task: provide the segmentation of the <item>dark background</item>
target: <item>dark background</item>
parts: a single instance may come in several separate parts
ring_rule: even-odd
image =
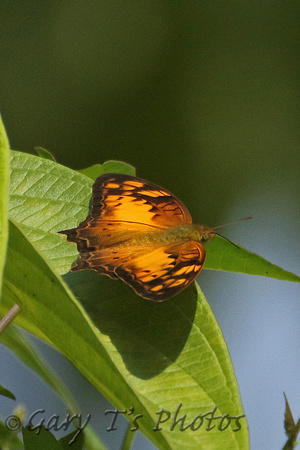
[[[59,162],[76,169],[113,159],[123,160],[135,166],[139,176],[162,185],[178,196],[188,207],[195,222],[212,226],[252,215],[254,220],[224,230],[224,235],[286,269],[299,273],[299,189],[300,179],[299,134],[300,1],[151,1],[94,1],[90,2],[46,1],[6,1],[0,3],[0,108],[13,149],[33,152],[34,146],[42,146],[51,151]],[[220,323],[232,357],[250,429],[252,448],[281,448],[285,440],[283,428],[284,401],[282,391],[286,392],[296,421],[300,415],[299,340],[299,285],[251,276],[204,271],[198,280]],[[28,370],[22,377],[22,387],[15,371],[6,373],[16,364],[8,353],[3,352],[8,364],[0,367],[1,383],[12,390],[32,410],[29,397],[24,396],[24,383],[32,383]],[[50,352],[49,358],[64,377],[63,359]],[[75,393],[82,390],[82,380],[71,371]],[[41,408],[45,400],[31,393],[36,407]],[[95,409],[95,393],[88,390],[84,395],[91,398],[91,408]],[[0,414],[12,406],[4,401]],[[98,414],[103,418],[104,406],[99,405]],[[47,401],[54,402],[50,390]]]

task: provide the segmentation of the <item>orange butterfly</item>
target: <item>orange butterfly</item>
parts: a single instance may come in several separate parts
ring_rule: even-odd
[[[120,278],[134,289],[141,297],[155,301],[162,301],[175,295],[188,286],[200,273],[206,258],[205,244],[216,234],[213,229],[205,226],[193,225],[190,213],[181,201],[164,188],[139,178],[121,174],[107,173],[98,177],[93,186],[92,209],[90,215],[76,228],[59,232],[67,235],[67,240],[76,243],[80,255],[71,271],[92,269],[113,279]]]

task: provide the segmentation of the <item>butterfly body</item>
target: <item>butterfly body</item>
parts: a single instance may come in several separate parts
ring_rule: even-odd
[[[165,189],[139,178],[120,174],[104,174],[97,178],[93,186],[92,213],[76,228],[59,232],[67,235],[68,242],[76,242],[80,255],[71,271],[92,269],[113,279],[120,278],[128,284],[142,297],[155,301],[162,301],[178,293],[192,282],[202,269],[206,256],[204,245],[216,234],[211,228],[193,224],[190,214],[182,202]]]
[[[213,236],[212,237],[213,232],[211,228],[205,226],[193,224],[187,224],[170,229],[167,233],[165,237],[166,241],[172,241],[172,240],[177,242],[181,240],[181,241],[185,242],[187,240],[194,240],[202,244],[206,244],[211,240]]]
[[[175,243],[182,243],[186,242],[190,240],[194,240],[200,243],[205,244],[209,242],[212,238],[211,233],[211,229],[207,227],[193,224],[188,225],[180,226],[172,228],[166,231],[162,229],[154,232],[149,232],[145,233],[137,234],[132,238],[124,241],[119,244],[118,247],[149,245],[150,246],[154,246],[169,245]]]

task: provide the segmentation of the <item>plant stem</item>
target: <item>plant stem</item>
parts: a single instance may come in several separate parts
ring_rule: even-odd
[[[3,318],[0,322],[0,335],[6,327],[10,324],[19,313],[21,310],[21,309],[16,303],[10,310]]]

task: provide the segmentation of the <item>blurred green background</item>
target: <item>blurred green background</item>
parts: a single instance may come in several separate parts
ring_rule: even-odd
[[[0,101],[1,111],[13,149],[33,152],[34,146],[42,146],[51,151],[59,162],[77,169],[110,159],[125,160],[136,167],[138,176],[160,184],[175,194],[187,205],[195,222],[212,226],[253,215],[253,221],[224,230],[224,235],[288,270],[299,273],[300,177],[299,131],[300,13],[299,1],[153,1],[97,1],[87,2],[2,0],[0,8]],[[284,444],[283,419],[284,405],[282,391],[286,392],[297,419],[300,414],[299,353],[291,345],[299,339],[299,287],[287,283],[251,277],[205,272],[199,280],[221,325],[231,353],[249,423],[253,448],[279,448]],[[253,349],[253,360],[250,359],[249,349]],[[286,380],[287,366],[291,372]],[[290,316],[282,318],[287,310]]]
[[[13,148],[30,151],[38,144],[51,150],[62,164],[80,168],[109,159],[122,159],[136,166],[138,175],[167,187],[187,203],[196,220],[215,226],[238,192],[247,191],[248,184],[289,182],[294,188],[299,179],[299,80],[300,58],[299,2],[203,1],[95,1],[91,2],[41,1],[1,1],[1,109]]]

